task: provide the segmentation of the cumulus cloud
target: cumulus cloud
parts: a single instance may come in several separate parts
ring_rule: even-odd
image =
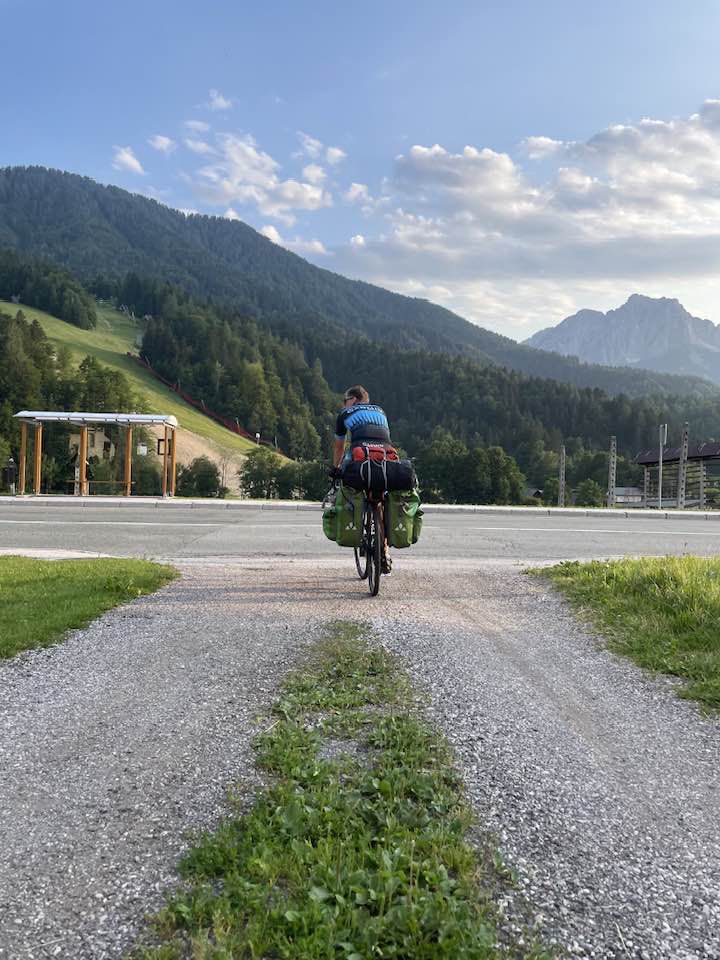
[[[344,198],[350,203],[361,202],[367,202],[369,199],[369,192],[367,184],[352,182],[350,186],[344,194]]]
[[[197,154],[204,155],[211,154],[215,152],[211,146],[205,141],[194,138],[185,138],[183,142],[188,149]]]
[[[298,131],[297,135],[300,142],[300,149],[298,156],[305,155],[314,159],[319,158],[323,150],[323,143],[319,140],[302,131]]]
[[[210,124],[201,120],[188,120],[183,124],[188,130],[194,133],[204,133],[210,130]]]
[[[147,140],[151,147],[159,152],[167,154],[171,153],[176,148],[176,144],[174,140],[164,135],[157,134]]]
[[[216,89],[211,89],[209,92],[209,99],[207,105],[212,112],[229,110],[232,106],[232,100],[225,97]]]
[[[308,179],[300,180],[292,178],[283,179],[280,175],[280,164],[270,155],[262,150],[251,135],[220,134],[215,138],[214,159],[198,171],[193,181],[196,190],[205,201],[214,205],[245,204],[253,206],[262,214],[292,225],[297,210],[313,211],[332,205],[332,196],[315,177],[314,183]]]
[[[112,147],[114,151],[112,164],[115,169],[120,171],[129,172],[144,176],[145,172],[140,162],[135,155],[133,149],[129,146],[116,146]]]
[[[397,158],[383,191],[390,203],[377,236],[366,236],[364,245],[351,242],[337,252],[337,268],[398,290],[419,290],[478,322],[522,337],[582,306],[608,308],[635,290],[653,295],[679,296],[683,290],[691,291],[688,307],[704,314],[712,311],[720,267],[720,101],[707,101],[698,113],[680,120],[641,119],[637,123],[612,125],[583,143],[535,136],[523,141],[516,157],[487,147],[468,146],[456,153],[440,145],[416,145]],[[344,199],[364,203],[363,184],[352,184]]]
[[[323,167],[314,163],[312,163],[307,165],[303,168],[302,175],[305,180],[311,183],[317,184],[326,179],[327,174]]]
[[[347,153],[340,148],[335,146],[329,146],[326,151],[326,161],[333,166],[338,164],[347,157]]]
[[[273,225],[264,225],[259,232],[274,243],[300,254],[307,254],[324,257],[331,255],[322,242],[317,239],[306,240],[299,237],[292,239],[287,239],[283,238],[277,228]]]
[[[357,247],[362,247],[366,244],[365,237],[361,234],[357,234],[352,236],[350,240],[351,245]]]

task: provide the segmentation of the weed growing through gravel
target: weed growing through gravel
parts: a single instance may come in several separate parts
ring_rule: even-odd
[[[532,572],[550,579],[608,638],[609,645],[613,650],[629,656],[641,666],[680,677],[688,682],[680,694],[715,708],[720,707],[720,558],[678,557],[632,559],[612,562],[566,563]]]
[[[9,556],[0,559],[0,658],[8,658],[23,650],[46,646],[62,637],[68,630],[83,626],[110,608],[146,593],[152,592],[178,575],[171,567],[140,560],[107,559],[51,561]]]
[[[273,784],[258,796],[251,810],[204,837],[181,864],[187,884],[156,920],[157,945],[138,949],[135,956],[149,960],[251,958],[255,960],[365,960],[373,957],[400,960],[481,960],[503,956],[541,957],[531,948],[506,950],[498,947],[490,886],[499,883],[497,876],[485,876],[465,838],[470,818],[444,742],[417,716],[408,682],[394,660],[352,624],[334,623],[305,669],[287,679],[275,708],[273,723],[257,742],[259,764],[272,775]],[[322,759],[323,745],[333,744],[333,759]]]

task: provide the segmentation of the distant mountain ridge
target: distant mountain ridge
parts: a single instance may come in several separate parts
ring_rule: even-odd
[[[411,298],[319,268],[268,240],[243,222],[199,215],[188,216],[147,198],[70,173],[38,167],[0,168],[0,243],[51,260],[66,267],[87,284],[100,275],[118,279],[130,272],[175,283],[197,298],[210,298],[252,318],[303,347],[319,336],[342,347],[349,337],[365,337],[407,349],[459,354],[482,363],[500,365],[528,375],[635,397],[651,394],[713,395],[717,388],[699,379],[678,378],[655,372],[587,365],[576,359],[533,348],[474,325],[446,309],[422,299]]]
[[[704,377],[720,384],[720,326],[692,315],[675,299],[649,297],[634,293],[620,308],[606,312],[584,309],[565,319],[556,326],[539,331],[525,342],[528,346],[576,357],[585,362],[650,369],[675,375]]]

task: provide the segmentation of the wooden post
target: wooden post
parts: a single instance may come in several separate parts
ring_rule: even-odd
[[[558,500],[558,507],[565,507],[565,485],[566,463],[566,453],[565,446],[563,443],[560,450],[559,473]]]
[[[88,426],[82,425],[80,429],[80,443],[78,455],[79,459],[79,496],[85,496],[87,492],[87,464],[88,442]]]
[[[19,484],[18,488],[20,496],[25,494],[26,476],[27,442],[27,424],[24,420],[21,424],[21,439],[20,452],[19,475]]]
[[[173,426],[171,437],[171,464],[170,469],[171,473],[170,480],[170,493],[174,498],[176,487],[176,445],[177,429]]]
[[[35,426],[34,472],[34,491],[35,495],[39,495],[41,491],[41,466],[42,448],[43,426],[39,421]]]
[[[164,430],[163,461],[162,490],[162,496],[167,497],[168,477],[168,427],[165,423]]]
[[[612,509],[616,504],[616,485],[617,463],[617,442],[615,436],[611,436],[610,441],[608,472],[607,506]]]
[[[643,487],[643,507],[647,508],[649,503],[650,491],[650,466],[645,465],[643,469],[644,474]]]
[[[128,425],[126,429],[125,459],[124,470],[124,476],[125,496],[131,496],[132,486],[132,443],[133,433],[132,426]]]

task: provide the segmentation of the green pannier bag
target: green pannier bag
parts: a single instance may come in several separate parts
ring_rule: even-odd
[[[390,492],[388,496],[388,506],[387,537],[390,546],[394,548],[406,548],[417,542],[421,533],[423,512],[420,506],[420,498],[417,490]]]
[[[356,491],[341,484],[338,490],[335,505],[335,537],[333,537],[340,546],[347,547],[359,547],[362,540],[362,523],[364,494],[360,491]]]
[[[333,502],[323,510],[322,523],[323,521],[323,532],[328,539],[335,541],[337,536],[337,510],[336,506]]]

